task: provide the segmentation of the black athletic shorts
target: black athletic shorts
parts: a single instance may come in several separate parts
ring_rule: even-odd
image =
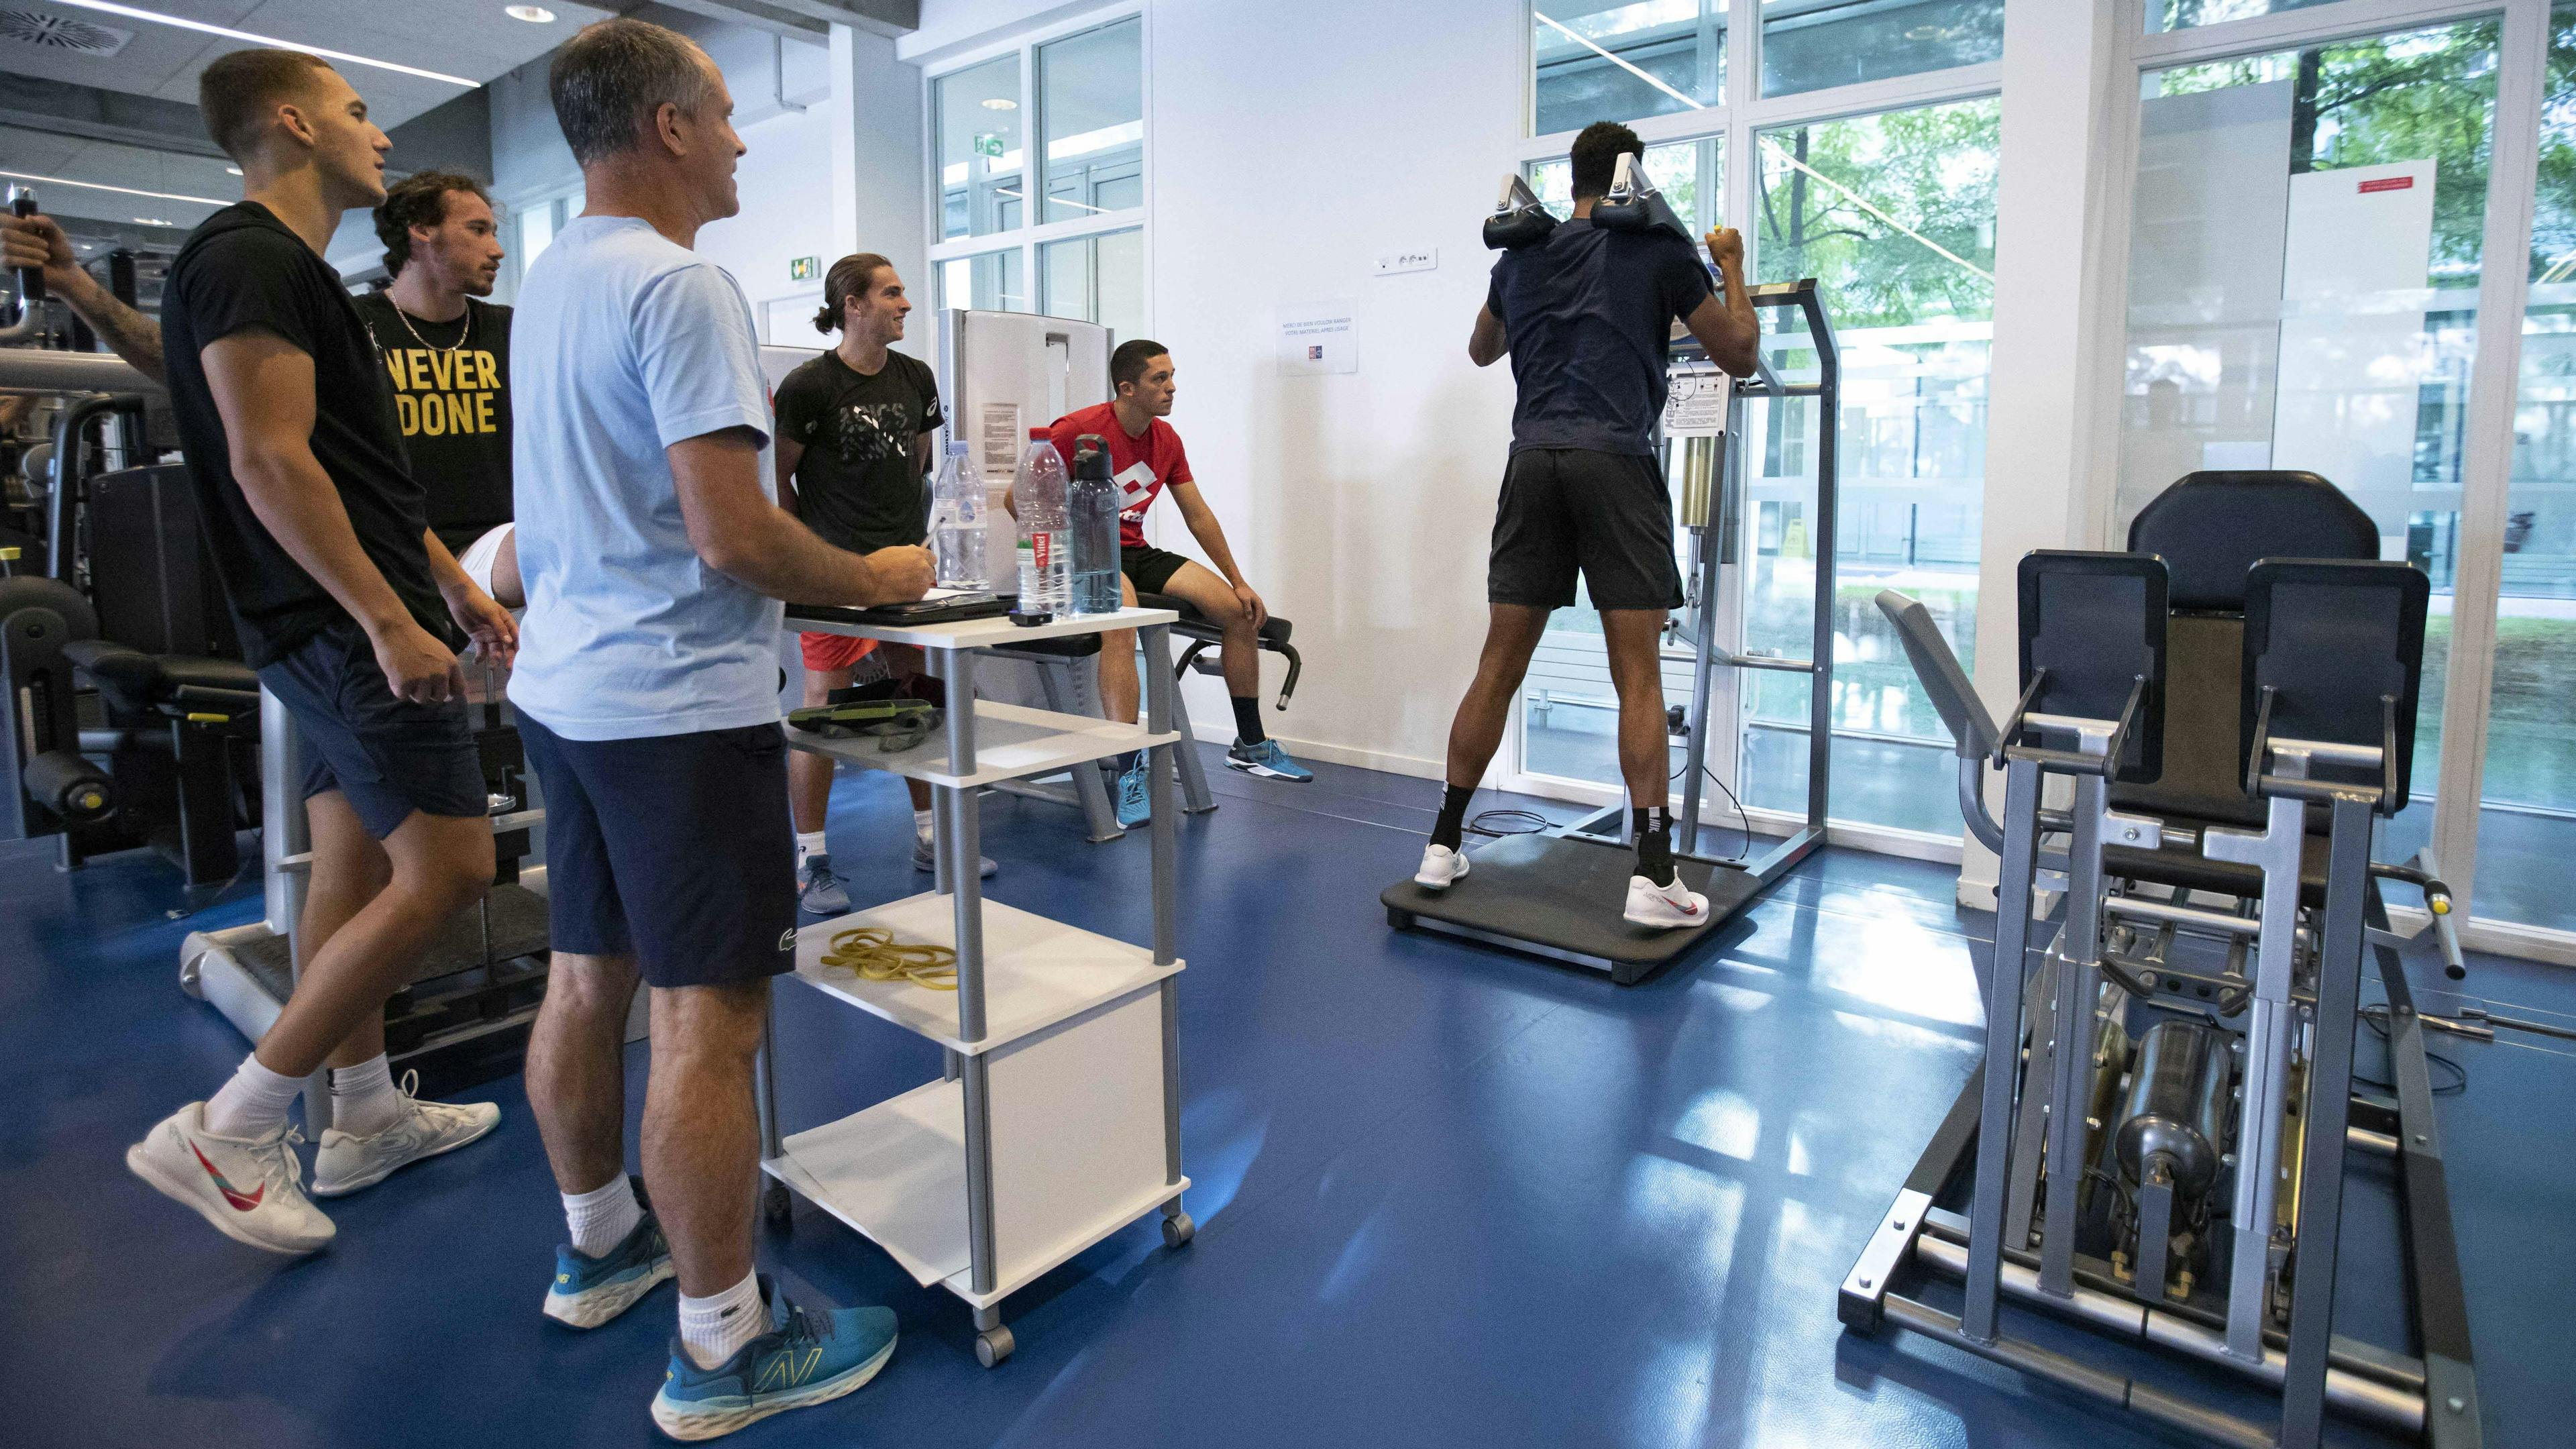
[[[1184,556],[1148,545],[1122,545],[1120,563],[1122,572],[1140,594],[1162,593],[1173,575],[1189,561]]]
[[[779,724],[612,741],[568,741],[522,711],[517,718],[525,750],[543,788],[552,946],[579,954],[634,954],[645,982],[656,987],[736,984],[792,970],[797,906],[784,739]]]
[[[309,757],[301,788],[304,800],[335,789],[345,796],[364,828],[379,841],[388,837],[415,811],[443,817],[479,818],[487,814],[487,791],[464,700],[415,704],[395,696],[363,629],[352,619],[333,623],[257,671],[263,685],[284,704],[304,739]]]
[[[1654,457],[1577,449],[1525,448],[1512,454],[1501,489],[1489,560],[1488,598],[1490,603],[1555,608],[1574,605],[1578,570],[1594,608],[1601,609],[1670,610],[1685,603],[1674,548],[1673,514],[1666,480]]]

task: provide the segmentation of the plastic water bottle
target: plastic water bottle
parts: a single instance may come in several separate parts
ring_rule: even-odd
[[[1072,614],[1083,615],[1113,613],[1121,607],[1120,572],[1120,490],[1110,474],[1110,457],[1098,436],[1085,435],[1078,448],[1071,485],[1072,550]]]
[[[1017,555],[1020,613],[1064,614],[1070,611],[1071,580],[1069,486],[1065,465],[1043,429],[1032,429],[1030,445],[1024,455],[1012,490],[1018,527]]]
[[[951,441],[933,481],[931,535],[937,587],[981,592],[989,587],[983,536],[986,499],[981,481],[973,476],[967,462],[968,446],[964,441]]]

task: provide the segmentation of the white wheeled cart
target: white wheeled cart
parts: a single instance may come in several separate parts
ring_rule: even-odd
[[[1133,609],[1022,628],[1004,617],[911,627],[854,623],[848,611],[790,609],[789,626],[919,647],[948,692],[944,727],[908,750],[883,752],[876,738],[831,739],[787,729],[790,744],[859,768],[884,770],[929,784],[933,791],[937,872],[934,890],[799,930],[796,972],[809,986],[943,1046],[943,1077],[839,1120],[789,1134],[776,1119],[774,1022],[765,1036],[758,1083],[769,1215],[784,1217],[791,1189],[882,1247],[923,1285],[942,1284],[972,1306],[981,1363],[992,1368],[1013,1351],[999,1308],[1006,1296],[1158,1208],[1167,1245],[1186,1244],[1195,1227],[1183,1210],[1177,1036],[1173,803],[1169,799],[1177,701],[1169,671],[1149,670],[1144,727],[975,699],[976,653],[991,646],[1125,629],[1141,630],[1149,658],[1163,658],[1172,611]],[[977,793],[999,782],[1039,777],[1136,749],[1151,749],[1152,946],[1149,950],[981,898]],[[956,991],[865,980],[820,965],[834,934],[860,925],[889,929],[897,942],[945,945],[957,951]]]

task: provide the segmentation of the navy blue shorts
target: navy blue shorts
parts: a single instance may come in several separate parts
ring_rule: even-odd
[[[371,642],[356,621],[344,619],[323,629],[257,672],[264,686],[285,705],[305,740],[309,756],[301,798],[337,790],[347,799],[364,828],[378,841],[389,837],[415,811],[437,816],[471,818],[487,815],[487,791],[465,701],[414,703],[396,697],[376,660]]]
[[[657,987],[736,984],[792,970],[797,903],[784,738],[779,724],[611,741],[567,740],[520,711],[517,728],[543,791],[552,947],[585,955],[634,955],[645,983]]]
[[[1488,602],[1550,609],[1574,605],[1578,572],[1594,608],[1602,610],[1672,610],[1685,605],[1675,547],[1673,508],[1663,471],[1654,457],[1568,448],[1530,448],[1512,452],[1501,489],[1489,560]]]

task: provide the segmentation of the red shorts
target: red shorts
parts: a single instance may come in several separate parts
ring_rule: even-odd
[[[805,667],[810,670],[839,670],[851,668],[877,648],[878,641],[833,633],[803,632],[800,636],[800,647]]]

